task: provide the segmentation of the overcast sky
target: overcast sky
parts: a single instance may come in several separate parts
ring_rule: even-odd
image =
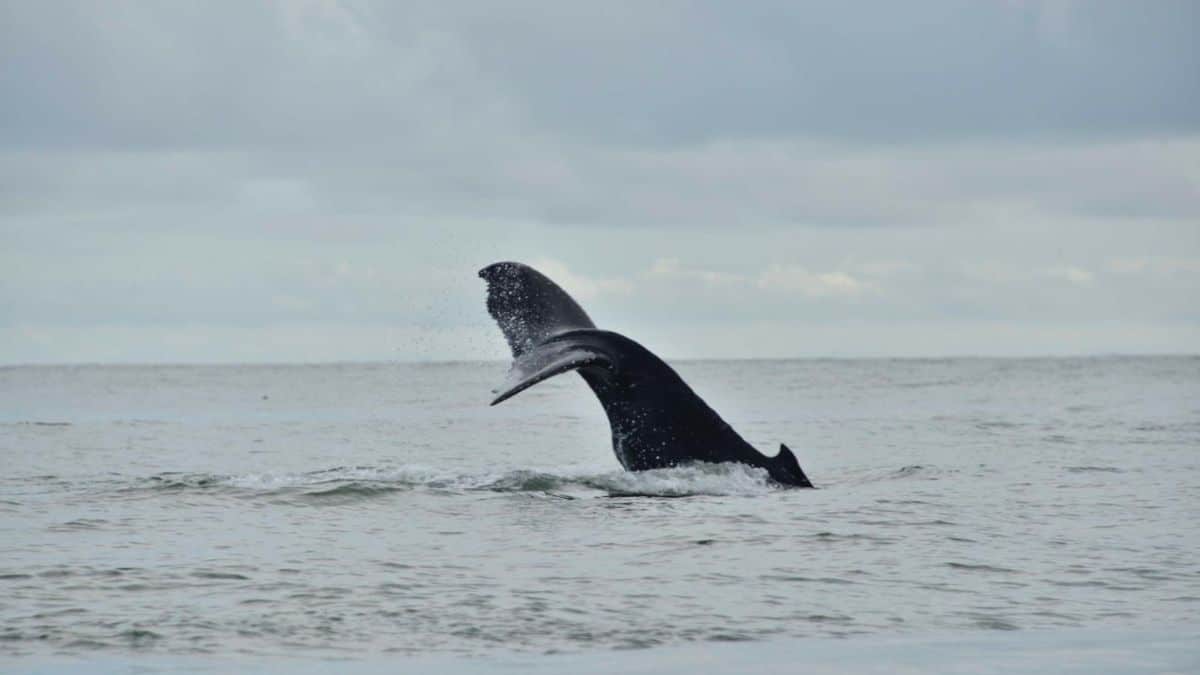
[[[622,331],[668,357],[1011,355],[1198,352],[1200,325],[1200,3],[1189,1],[663,2],[51,2],[0,0],[0,363],[404,360],[504,357],[504,343],[485,313],[478,268],[504,258],[532,263],[572,291],[600,326]]]

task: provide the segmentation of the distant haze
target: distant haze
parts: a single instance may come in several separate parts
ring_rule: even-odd
[[[668,357],[908,356],[1197,352],[1200,325],[1200,2],[892,2],[280,2],[3,2],[0,18],[0,363],[496,359],[506,348],[484,310],[478,267],[506,258],[533,264],[573,292],[599,325],[627,333]]]

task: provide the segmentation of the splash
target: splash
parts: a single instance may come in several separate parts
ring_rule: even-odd
[[[697,463],[683,466],[639,472],[597,471],[574,467],[537,470],[521,469],[501,472],[455,473],[414,465],[373,467],[369,466],[337,467],[302,473],[262,473],[235,475],[166,473],[136,480],[136,485],[125,485],[122,490],[155,493],[181,491],[231,492],[244,497],[273,496],[296,496],[314,500],[338,500],[375,497],[415,490],[468,494],[475,493],[536,493],[575,497],[624,497],[757,496],[784,489],[772,481],[764,470],[734,463]]]
[[[683,466],[639,472],[612,472],[586,479],[587,484],[605,491],[614,496],[658,496],[671,497],[694,496],[754,496],[785,489],[772,481],[765,470],[735,463],[714,464],[699,462]]]

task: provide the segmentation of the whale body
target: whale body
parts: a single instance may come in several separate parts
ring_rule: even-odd
[[[491,405],[497,404],[550,377],[572,370],[577,371],[599,399],[610,424],[614,454],[625,469],[632,471],[671,467],[693,462],[736,462],[764,469],[774,481],[787,486],[813,487],[791,451],[784,444],[773,458],[760,453],[709,407],[670,366],[636,341],[615,332],[598,329],[570,295],[544,275],[523,263],[501,262],[487,266],[478,273],[488,285],[487,310],[499,326],[511,350],[514,362]]]

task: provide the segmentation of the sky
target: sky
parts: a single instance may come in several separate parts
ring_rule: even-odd
[[[1200,329],[1200,3],[1188,1],[654,2],[529,2],[379,1],[47,2],[0,0],[0,364],[503,359],[507,348],[485,311],[479,268],[501,259],[531,263],[572,292],[599,326],[623,332],[668,358],[730,358],[1197,353]]]

